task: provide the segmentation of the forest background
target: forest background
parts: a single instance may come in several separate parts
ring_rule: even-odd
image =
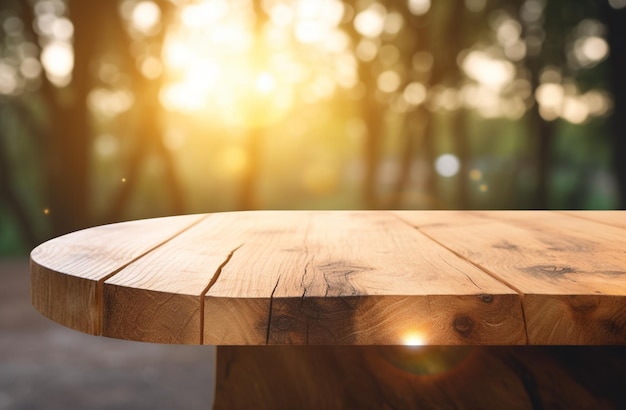
[[[350,1],[330,0],[123,0],[119,1],[5,0],[0,3],[0,255],[25,255],[35,245],[56,235],[99,224],[167,215],[255,209],[625,209],[626,200],[626,0],[579,1],[549,0]]]

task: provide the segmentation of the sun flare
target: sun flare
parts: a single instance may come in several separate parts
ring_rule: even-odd
[[[309,104],[330,98],[338,87],[351,88],[357,83],[356,64],[349,64],[351,57],[349,39],[338,27],[344,11],[339,0],[282,2],[278,1],[263,2],[263,6],[269,18],[265,21],[257,21],[250,1],[240,1],[247,12],[226,2],[216,2],[206,0],[182,7],[178,15],[178,24],[168,31],[163,47],[166,81],[160,96],[161,102],[166,109],[190,114],[211,115],[220,120],[247,127],[265,126],[282,119],[299,99]]]
[[[411,332],[407,332],[402,338],[402,344],[406,346],[422,346],[426,345],[426,341],[425,336],[421,333],[413,331]]]

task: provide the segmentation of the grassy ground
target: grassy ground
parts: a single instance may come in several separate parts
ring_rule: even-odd
[[[29,276],[28,259],[0,260],[0,410],[17,409],[188,409],[211,408],[214,380],[214,348],[194,346],[173,346],[130,342],[86,335],[63,327],[48,320],[32,308],[29,301]]]

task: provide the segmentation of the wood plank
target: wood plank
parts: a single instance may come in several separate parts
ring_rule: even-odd
[[[626,228],[626,212],[622,211],[560,211],[560,213],[602,223],[613,226],[617,227]]]
[[[260,275],[254,264],[263,264],[267,258],[282,258],[281,248],[275,246],[279,237],[288,241],[296,230],[301,217],[298,213],[270,212],[234,212],[211,214],[206,219],[124,269],[104,283],[103,335],[116,338],[163,343],[194,344],[265,344],[269,311],[274,280],[271,274]],[[235,287],[225,287],[228,275],[223,273],[242,259],[246,260],[246,269],[238,269],[232,277]],[[265,252],[252,261],[241,255],[244,249],[261,243]]]
[[[281,212],[277,221],[272,221],[255,236],[248,239],[223,269],[219,278],[205,297],[205,343],[243,344],[247,343],[294,344],[404,344],[409,337],[422,337],[424,344],[524,344],[525,338],[520,301],[514,291],[425,237],[390,214],[382,212],[326,212]],[[246,321],[253,323],[250,333],[238,339],[233,338],[242,326],[228,326]],[[261,300],[268,300],[270,313],[258,307]]]
[[[223,268],[218,279],[205,295],[204,302],[205,311],[204,332],[204,344],[224,345],[267,344],[272,297],[278,281],[291,275],[298,266],[304,266],[306,255],[302,248],[298,248],[306,234],[309,213],[305,211],[257,211],[240,213],[242,217],[233,225],[232,230],[245,232],[243,244]]]
[[[237,213],[209,214],[203,221],[202,221],[162,246],[146,255],[141,259],[123,269],[114,276],[104,282],[103,307],[103,335],[123,339],[164,343],[201,344],[202,322],[202,296],[219,273],[221,265],[225,263],[241,244],[256,218],[252,214]]]
[[[44,315],[56,322],[76,330],[92,334],[101,334],[101,282],[106,278],[152,249],[200,220],[203,215],[190,215],[180,217],[160,218],[158,223],[153,220],[143,220],[100,226],[67,234],[44,243],[35,248],[31,254],[31,300],[34,307]]]
[[[530,344],[607,344],[626,343],[626,243],[623,229],[553,212],[537,211],[498,211],[464,212],[452,211],[430,212],[409,212],[399,211],[395,213],[429,236],[519,291],[523,294],[523,303],[529,340]]]

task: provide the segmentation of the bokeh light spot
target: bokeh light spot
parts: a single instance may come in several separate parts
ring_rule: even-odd
[[[65,86],[71,81],[71,74],[74,64],[74,55],[72,46],[68,42],[54,41],[46,45],[42,52],[41,61],[51,82],[58,86]]]
[[[161,12],[157,4],[152,1],[141,1],[135,5],[132,11],[131,17],[133,26],[139,31],[147,33],[151,32],[159,22],[161,17]]]
[[[410,82],[405,88],[403,93],[403,97],[406,102],[412,105],[418,105],[424,102],[427,96],[427,92],[426,88],[423,84],[416,82]]]
[[[257,90],[262,93],[268,93],[272,91],[275,87],[275,79],[271,74],[267,73],[262,73],[257,76],[255,85]]]
[[[472,169],[469,174],[470,179],[474,181],[478,181],[482,179],[482,173],[480,170],[476,169]]]
[[[437,171],[441,176],[446,177],[451,177],[457,174],[460,168],[460,163],[459,159],[455,155],[449,154],[443,154],[436,159],[435,167]]]
[[[383,72],[378,76],[377,81],[377,85],[380,90],[384,92],[390,93],[396,91],[399,87],[401,83],[401,79],[398,73],[392,70],[388,70]]]
[[[365,37],[372,38],[379,37],[384,30],[386,10],[384,6],[378,3],[371,4],[371,6],[357,14],[354,20],[354,25],[357,32]]]
[[[431,6],[431,1],[429,0],[408,0],[408,6],[411,13],[415,15],[422,15],[426,14],[429,10]]]

